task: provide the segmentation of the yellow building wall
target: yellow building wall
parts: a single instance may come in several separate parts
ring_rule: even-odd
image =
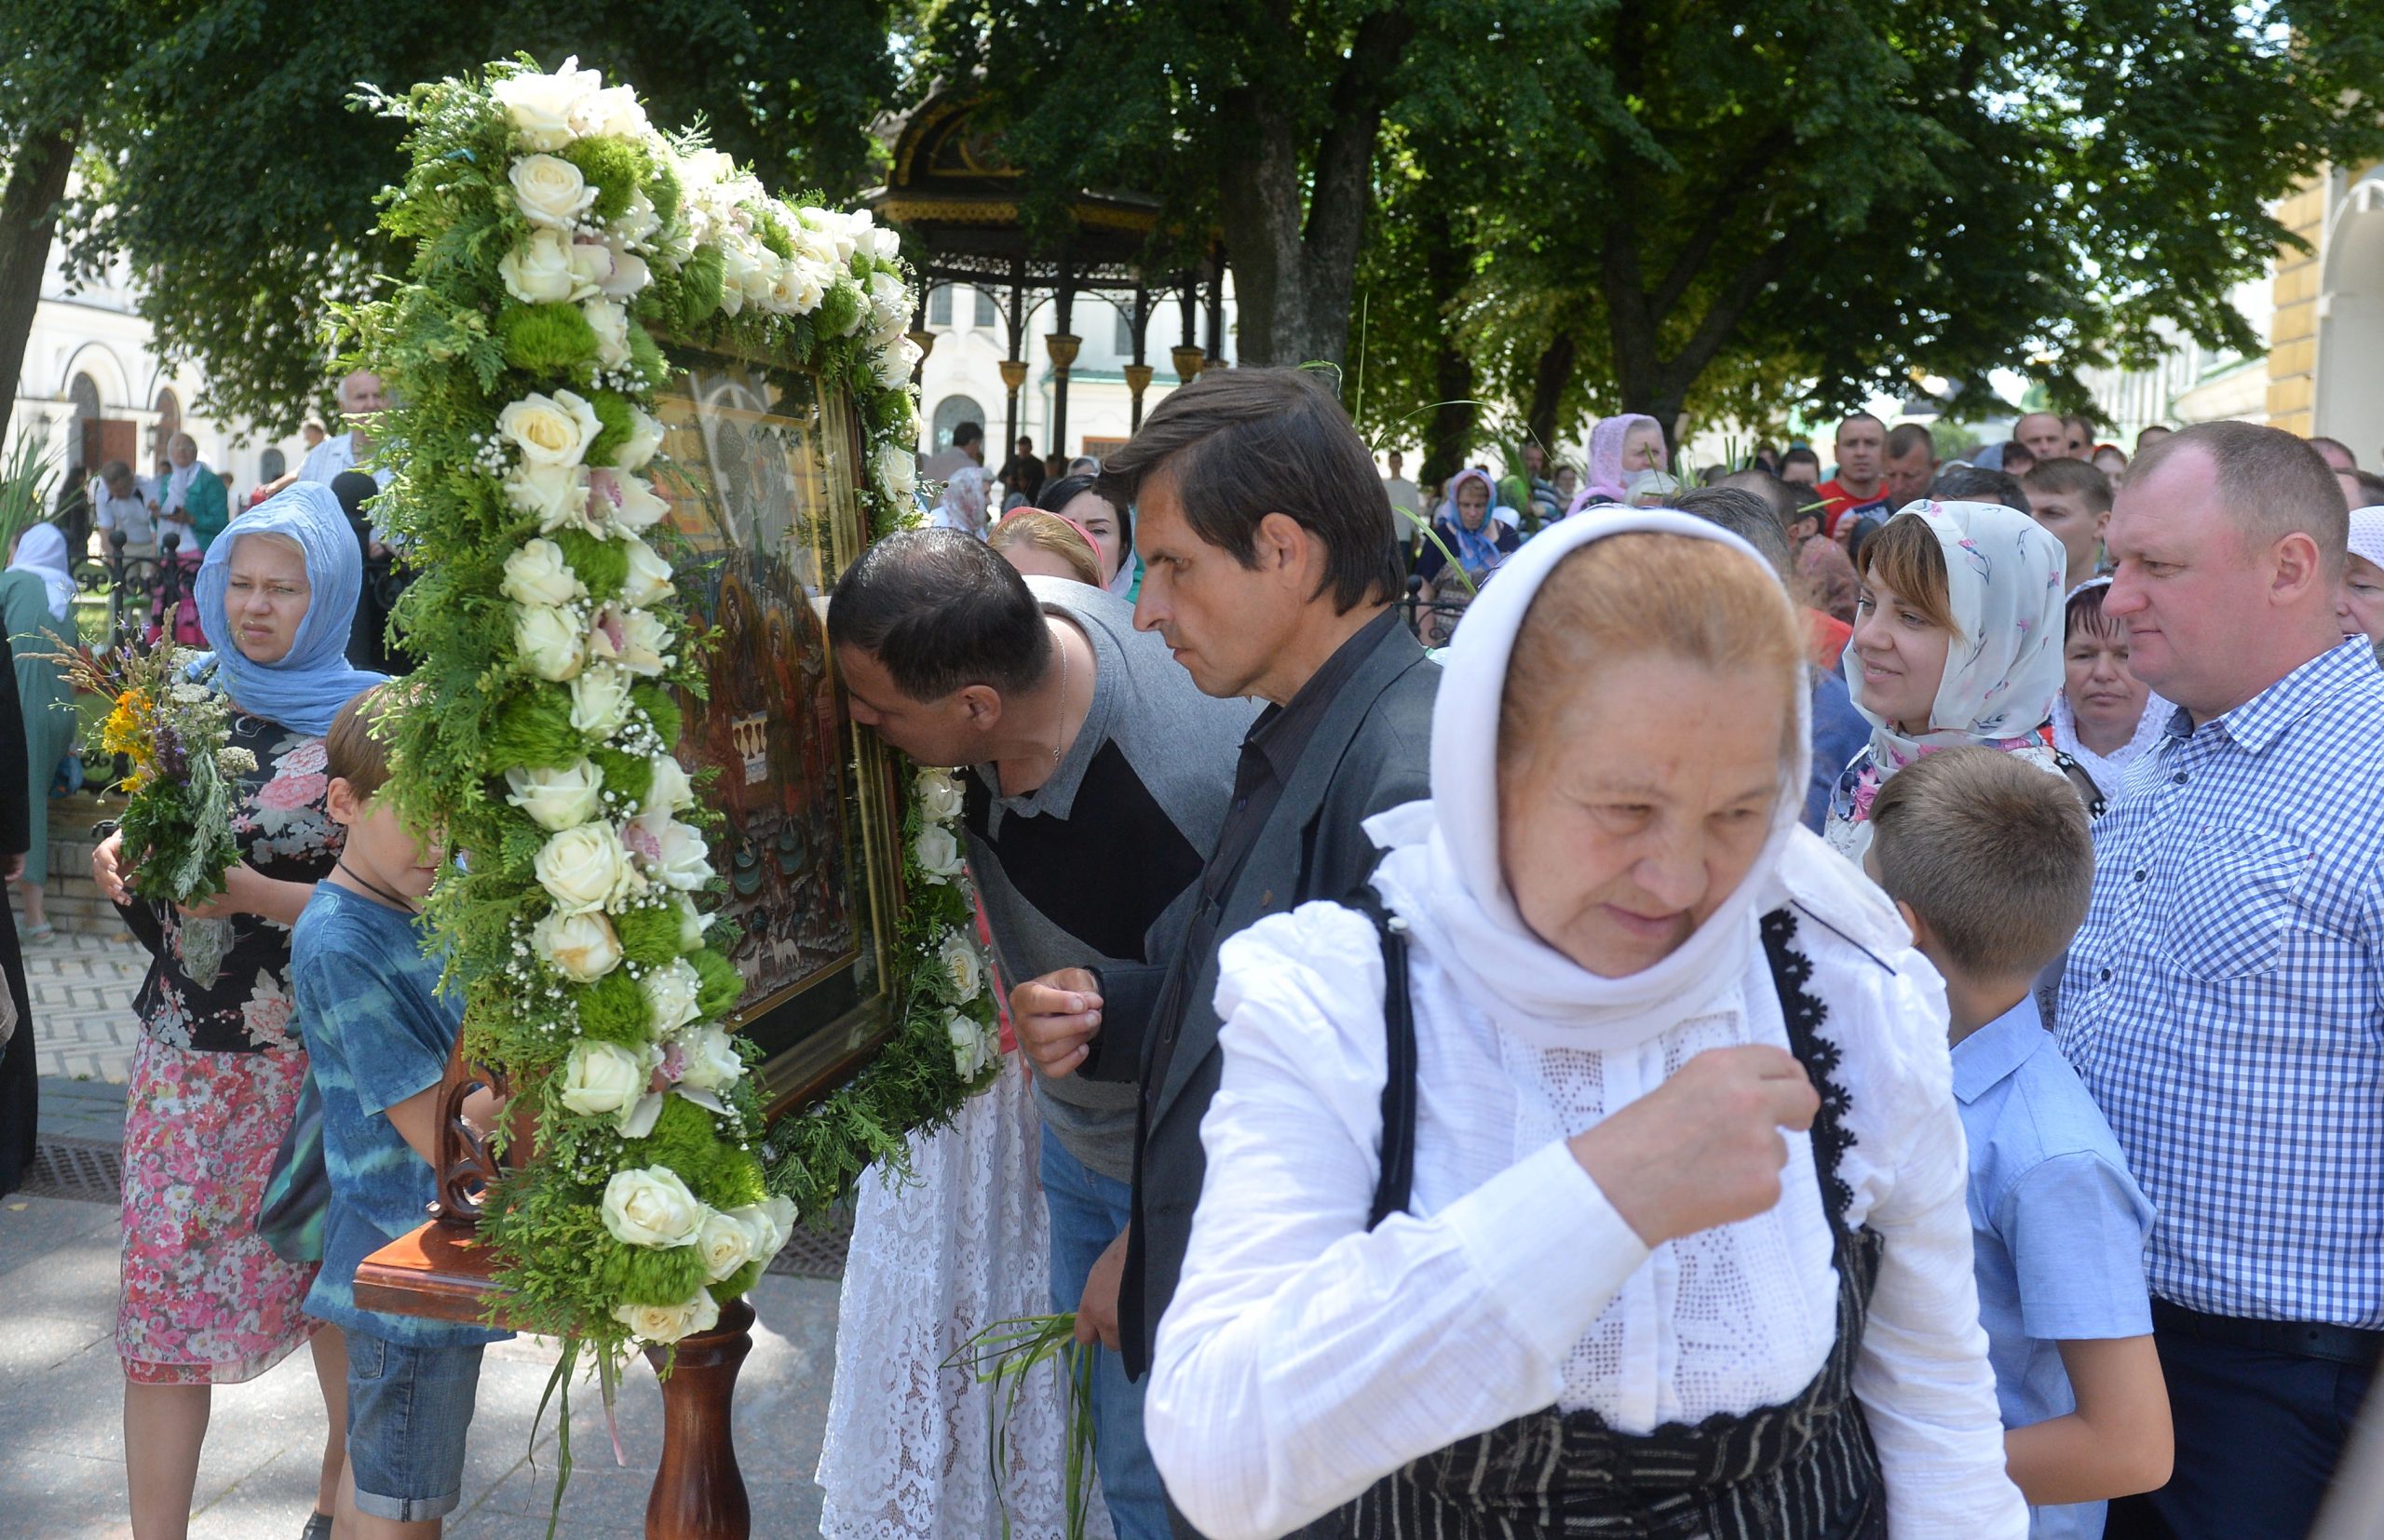
[[[2314,366],[2321,253],[2319,249],[2327,216],[2328,173],[2323,169],[2278,207],[2278,221],[2310,246],[2306,251],[2280,243],[2272,285],[2274,310],[2268,363],[2267,412],[2269,424],[2306,437],[2313,431]]]

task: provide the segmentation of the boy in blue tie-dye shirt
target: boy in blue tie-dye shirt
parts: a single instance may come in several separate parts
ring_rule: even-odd
[[[466,1433],[471,1419],[483,1345],[508,1332],[360,1309],[352,1295],[356,1267],[368,1254],[419,1226],[435,1194],[433,1165],[439,1087],[461,1022],[460,1001],[438,993],[440,962],[423,953],[418,902],[435,875],[437,852],[400,823],[391,802],[377,795],[388,773],[386,754],[371,727],[383,685],[347,703],[327,734],[329,810],[347,830],[345,852],[332,875],[319,884],[293,930],[292,974],[300,1020],[323,1106],[324,1154],[332,1194],[324,1231],[324,1263],[306,1301],[306,1312],[343,1328],[348,1349],[348,1446],[339,1501],[340,1533],[371,1540],[435,1537],[460,1499]]]

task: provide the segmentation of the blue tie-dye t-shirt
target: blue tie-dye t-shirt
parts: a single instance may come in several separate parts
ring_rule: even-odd
[[[424,953],[416,917],[325,881],[319,884],[293,930],[291,973],[297,1017],[323,1107],[323,1142],[332,1196],[324,1229],[324,1262],[305,1302],[306,1312],[354,1333],[424,1345],[467,1345],[502,1340],[508,1332],[358,1308],[352,1280],[361,1259],[424,1223],[435,1189],[433,1171],[386,1116],[386,1109],[439,1084],[461,1023],[460,1001],[437,993],[440,962]]]

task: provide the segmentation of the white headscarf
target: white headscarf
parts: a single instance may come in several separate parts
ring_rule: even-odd
[[[1388,849],[1375,879],[1386,898],[1463,994],[1504,1031],[1536,1045],[1610,1051],[1642,1043],[1715,1007],[1741,986],[1759,941],[1758,918],[1786,897],[1780,875],[1784,860],[1838,860],[1814,841],[1796,845],[1807,775],[1806,691],[1794,691],[1798,719],[1767,842],[1746,877],[1674,952],[1643,972],[1615,979],[1592,974],[1539,939],[1519,914],[1502,870],[1496,757],[1501,704],[1514,640],[1537,589],[1563,559],[1589,542],[1618,534],[1654,533],[1719,543],[1740,552],[1777,581],[1770,566],[1741,539],[1702,520],[1671,510],[1614,510],[1554,524],[1509,558],[1497,583],[1484,585],[1443,661],[1431,742],[1431,798],[1381,814],[1366,826]]]
[[[1897,730],[1865,703],[1860,658],[1849,638],[1844,669],[1854,706],[1874,727],[1871,750],[1882,779],[1932,750],[1965,745],[2001,747],[2044,725],[2064,681],[2063,637],[2066,555],[2057,539],[2031,517],[1998,504],[1923,500],[1909,503],[1890,520],[1919,518],[1940,543],[1948,574],[1948,609],[1962,631],[1951,640],[1944,674],[1930,711],[1928,732],[1909,736]]]
[[[968,466],[956,472],[946,484],[941,497],[930,519],[930,523],[961,530],[982,539],[986,534],[989,477],[982,466]]]
[[[2144,709],[2131,740],[2106,756],[2086,747],[2078,736],[2074,711],[2066,691],[2066,685],[2056,696],[2051,710],[2055,747],[2077,762],[2106,798],[2119,791],[2127,767],[2158,744],[2177,708],[2156,692],[2148,691]],[[2064,603],[2091,588],[2109,587],[2109,577],[2090,578],[2071,589]]]
[[[7,570],[13,572],[29,572],[40,577],[46,587],[47,607],[55,620],[65,621],[77,588],[69,568],[67,545],[64,536],[55,525],[42,521],[30,527],[24,534]]]

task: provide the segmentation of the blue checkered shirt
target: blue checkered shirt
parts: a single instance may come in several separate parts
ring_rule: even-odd
[[[2205,1314],[2384,1329],[2384,675],[2365,641],[2350,641],[2311,660],[2248,702],[2196,729],[2182,709],[2094,830],[2098,864],[2089,915],[2073,946],[2058,1009],[2058,1042],[2106,1114],[2159,1216],[2149,1241],[2147,1275],[2153,1294]]]

